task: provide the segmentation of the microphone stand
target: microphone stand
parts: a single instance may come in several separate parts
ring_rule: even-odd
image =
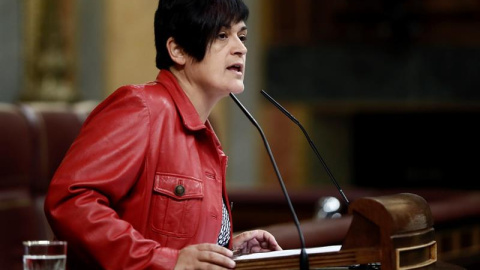
[[[263,90],[260,91],[264,96],[293,122],[301,129],[307,140],[312,149],[322,164],[327,173],[339,192],[348,207],[349,205],[349,201],[338,183],[323,159],[318,150],[305,129],[301,123],[290,113],[281,105]],[[358,265],[348,268],[351,269],[379,270],[379,265],[375,264],[367,264],[365,265]]]
[[[300,265],[300,269],[304,270],[308,270],[309,266],[308,255],[305,248],[305,243],[303,234],[301,230],[299,222],[287,191],[283,180],[276,163],[270,147],[265,135],[259,124],[257,122],[244,106],[240,102],[235,96],[234,94],[230,93],[230,96],[247,117],[258,130],[261,136],[275,171],[281,187],[289,207],[294,220],[294,222],[298,232],[301,244]]]
[[[309,144],[320,161],[329,176],[331,180],[334,184],[342,197],[346,203],[346,204],[348,208],[349,202],[349,201],[333,175],[322,157],[305,129],[297,119],[291,114],[282,106],[263,90],[261,90],[261,93],[283,113],[298,126],[299,126],[302,131],[304,134]]]

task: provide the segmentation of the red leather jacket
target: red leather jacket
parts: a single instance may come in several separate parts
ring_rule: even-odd
[[[225,186],[225,180],[227,159],[216,136],[209,123],[202,123],[194,107],[169,71],[161,70],[155,82],[143,85],[132,85],[121,87],[94,109],[86,121],[78,137],[72,145],[58,169],[51,182],[45,203],[45,211],[50,224],[57,238],[68,241],[69,248],[67,261],[70,269],[173,269],[177,259],[179,249],[191,244],[204,243],[216,243],[222,222],[222,198],[224,198],[231,217]]]

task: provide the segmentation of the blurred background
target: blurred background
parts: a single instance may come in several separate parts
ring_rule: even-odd
[[[238,96],[264,129],[284,180],[301,219],[308,219],[318,214],[318,202],[327,197],[342,199],[300,130],[259,93],[263,89],[290,111],[305,127],[337,181],[352,201],[360,197],[405,192],[420,194],[431,204],[441,243],[441,258],[454,262],[472,260],[480,255],[479,197],[480,173],[478,169],[480,93],[480,0],[244,0],[250,8],[247,67],[244,93]],[[33,122],[37,135],[27,138],[8,132],[7,120],[0,123],[4,134],[1,163],[4,191],[20,175],[25,183],[29,177],[44,179],[27,193],[40,197],[28,198],[40,209],[45,186],[89,111],[108,95],[122,85],[150,82],[156,78],[153,18],[158,2],[150,0],[123,1],[103,0],[62,1],[58,0],[0,0],[0,60],[3,65],[0,74],[0,101],[5,111],[12,109],[28,120],[29,131]],[[276,177],[258,132],[228,97],[218,105],[211,118],[229,160],[227,184],[235,205],[236,229],[246,229],[290,221]],[[26,141],[20,147],[31,147],[35,150],[24,158],[9,140],[21,144],[22,138]],[[448,207],[456,203],[462,211]],[[17,165],[16,160],[24,161],[26,165]],[[345,203],[339,212],[346,214]],[[70,116],[57,114],[66,110]]]

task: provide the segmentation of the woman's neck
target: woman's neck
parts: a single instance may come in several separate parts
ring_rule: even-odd
[[[174,68],[169,69],[177,79],[180,86],[194,106],[202,122],[205,123],[214,107],[221,98],[212,96],[208,94],[208,92],[192,83],[188,79],[182,71]]]

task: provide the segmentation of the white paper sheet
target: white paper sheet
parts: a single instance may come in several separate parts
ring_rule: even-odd
[[[239,256],[234,259],[235,261],[242,260],[258,259],[265,258],[269,258],[285,256],[294,255],[299,255],[301,250],[302,249],[288,249],[290,250],[273,251],[269,252],[257,253],[242,255]],[[311,254],[331,252],[337,252],[341,249],[341,245],[334,245],[332,246],[319,247],[311,248],[307,248],[306,250],[307,254]]]

